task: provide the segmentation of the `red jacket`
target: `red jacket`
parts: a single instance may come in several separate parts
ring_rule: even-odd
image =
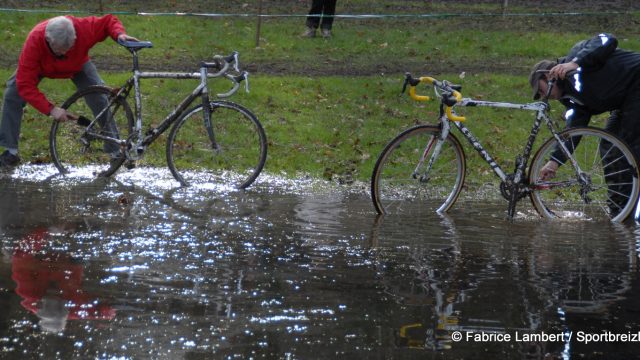
[[[63,59],[57,58],[49,48],[45,38],[45,30],[48,20],[42,22],[36,25],[28,35],[20,55],[16,77],[16,82],[19,95],[27,102],[43,114],[48,115],[54,106],[38,88],[38,84],[43,77],[52,78],[71,78],[82,69],[83,65],[89,60],[89,51],[93,46],[109,37],[116,40],[119,35],[126,33],[122,24],[114,15],[106,15],[102,17],[93,17],[78,18],[71,16],[67,16],[73,23],[76,33],[76,40],[73,47],[66,53]]]
[[[75,262],[68,254],[51,252],[42,253],[43,246],[46,242],[48,235],[47,229],[39,228],[22,240],[18,245],[12,257],[12,278],[16,283],[16,293],[22,297],[21,305],[26,309],[34,313],[38,312],[38,303],[47,293],[48,289],[53,288],[61,299],[65,300],[66,307],[69,312],[67,319],[82,319],[109,320],[115,318],[116,310],[93,295],[86,292],[82,289],[82,285],[84,268],[82,264]]]

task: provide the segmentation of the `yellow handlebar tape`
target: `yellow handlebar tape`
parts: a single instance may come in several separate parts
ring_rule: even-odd
[[[410,86],[409,93],[412,99],[419,101],[428,101],[431,99],[429,96],[416,94],[416,86]],[[463,116],[455,115],[452,111],[452,107],[446,105],[446,114],[448,119],[452,121],[464,121],[467,119]],[[432,84],[436,80],[431,77],[419,77],[420,83],[427,83]],[[461,101],[463,96],[459,92],[454,90],[452,94],[456,97],[457,101]]]

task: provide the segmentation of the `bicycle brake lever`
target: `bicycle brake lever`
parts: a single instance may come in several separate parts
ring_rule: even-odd
[[[245,82],[245,89],[246,93],[248,93],[250,92],[249,87],[249,73],[246,71],[245,70],[242,74],[244,78]]]
[[[237,73],[238,71],[239,73],[239,54],[237,51],[233,51],[231,55],[224,59],[228,62],[233,63],[233,67]]]
[[[249,92],[249,74],[247,71],[243,71],[240,75],[233,77],[231,77],[232,81],[237,84],[238,84],[243,81],[245,81],[245,90],[248,94]]]
[[[412,86],[418,86],[421,82],[421,78],[415,78],[409,73],[405,73],[405,83],[404,87],[406,88],[406,84],[408,84]]]
[[[442,94],[443,102],[444,100],[445,105],[450,106],[450,107],[455,105],[457,103],[457,99],[452,93],[448,92]]]
[[[549,98],[549,97],[551,94],[552,89],[555,84],[556,79],[549,79],[547,83],[547,89],[544,100],[548,100]]]
[[[400,96],[402,96],[406,91],[407,86],[409,83],[411,75],[408,73],[406,73],[405,76],[405,80],[404,80],[401,92],[399,95]]]

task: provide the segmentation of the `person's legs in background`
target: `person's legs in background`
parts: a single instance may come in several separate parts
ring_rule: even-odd
[[[320,24],[321,18],[322,13],[323,15],[323,10],[324,0],[313,0],[312,5],[307,17],[306,22],[306,30],[303,36],[308,37],[315,37],[316,31]]]
[[[332,25],[334,20],[336,5],[336,0],[325,0],[324,3],[322,20],[320,25],[321,33],[323,37],[327,38],[332,36]]]
[[[18,145],[22,119],[24,110],[26,103],[18,93],[14,73],[7,82],[2,105],[2,118],[0,124],[0,146],[4,147],[5,151],[0,156],[0,168],[15,166],[21,161],[18,155]]]

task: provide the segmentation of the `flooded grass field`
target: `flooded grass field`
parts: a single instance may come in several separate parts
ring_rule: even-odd
[[[307,179],[289,180],[262,175],[254,186],[244,191],[225,188],[181,188],[165,170],[134,169],[110,180],[69,179],[55,176],[55,170],[40,166],[24,166],[0,177],[0,346],[1,359],[209,359],[213,358],[254,359],[630,359],[639,358],[640,286],[638,279],[638,248],[640,232],[635,225],[540,220],[524,201],[514,222],[505,220],[506,201],[461,201],[448,216],[431,215],[420,218],[375,216],[366,185],[336,186]]]

